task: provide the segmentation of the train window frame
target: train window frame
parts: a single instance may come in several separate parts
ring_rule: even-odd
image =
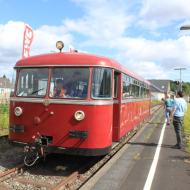
[[[11,79],[12,83],[12,87],[10,93],[10,97],[14,97],[16,91],[17,83],[17,77],[18,69],[16,69],[14,68],[12,76],[12,81]]]
[[[72,67],[62,66],[60,67],[52,67],[51,70],[49,85],[48,97],[51,99],[67,100],[87,100],[89,97],[90,80],[91,74],[91,68],[86,66],[82,67],[83,66],[79,67]],[[61,69],[59,68],[70,69],[68,68],[73,69],[87,69],[88,71],[87,89],[86,97],[70,97],[72,96],[68,97],[70,96],[66,97],[54,97],[50,95],[51,93],[51,86],[53,73],[53,69]]]
[[[90,84],[91,88],[90,90],[91,98],[91,99],[100,100],[109,100],[113,99],[113,69],[108,67],[92,67],[91,82],[91,86]],[[93,78],[94,74],[93,73],[95,69],[100,69],[109,70],[110,74],[111,74],[110,87],[110,97],[98,97],[94,96],[93,91]]]
[[[144,98],[149,98],[150,96],[150,89],[148,85],[147,84],[143,84],[141,87],[141,91],[140,94],[141,92],[141,97]],[[142,93],[142,89],[143,91],[143,96]]]
[[[14,92],[15,96],[21,98],[41,98],[41,99],[46,97],[48,90],[49,86],[48,82],[49,84],[49,67],[40,67],[42,68],[36,67],[26,67],[22,68],[19,68],[16,73],[16,82]],[[31,70],[34,69],[32,70],[36,69],[38,70],[47,69],[47,83],[46,88],[44,94],[45,95],[37,96],[25,95],[21,95],[19,96],[18,92],[19,84],[20,74],[22,70],[27,70],[29,69]],[[28,90],[29,92],[29,89]]]
[[[120,75],[121,73],[115,70],[114,69],[113,76],[114,74],[113,78],[114,82],[114,86],[113,89],[114,87],[113,97],[114,99],[118,99],[119,97],[119,91],[120,87],[119,89],[120,83],[119,85],[120,79]]]
[[[131,85],[130,87],[131,83],[131,77],[128,75],[124,73],[122,73],[122,99],[134,98],[132,97],[131,96]],[[129,91],[129,95],[125,96],[124,95],[123,91],[125,90],[123,90],[124,88],[123,84],[124,80],[125,79],[127,80],[125,81],[128,85]]]
[[[122,73],[122,99],[141,99],[149,96],[145,95],[144,93],[142,97],[141,92],[141,88],[147,89],[144,87],[148,85],[146,84],[141,81],[137,79],[132,77],[125,73]],[[124,77],[128,77],[127,78],[126,80],[129,85],[129,95],[125,97],[123,94],[123,85]],[[138,90],[138,94],[137,92]]]
[[[131,99],[136,99],[140,97],[138,96],[136,96],[136,92],[137,80],[135,78],[131,77],[130,90],[131,93],[130,96]]]
[[[140,86],[136,84],[135,85],[135,98],[140,98]],[[138,89],[138,95],[137,92],[137,87]]]

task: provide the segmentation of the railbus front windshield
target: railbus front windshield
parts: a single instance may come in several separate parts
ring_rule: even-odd
[[[83,99],[87,97],[88,91],[89,80],[90,70],[89,68],[53,68],[52,70],[50,86],[50,92],[49,96],[52,98],[78,98]]]
[[[90,69],[88,68],[78,68],[74,67],[72,68],[61,67],[57,68],[25,68],[19,70],[18,80],[17,85],[16,91],[16,95],[20,97],[30,97],[34,98],[42,97],[46,96],[47,92],[49,92],[49,97],[52,98],[78,98],[82,99],[87,98],[89,82],[90,74]],[[49,69],[51,70],[50,89],[48,90]]]
[[[16,95],[20,97],[41,97],[45,96],[47,90],[48,82],[48,68],[22,68],[24,69],[20,69],[19,74],[17,86]]]

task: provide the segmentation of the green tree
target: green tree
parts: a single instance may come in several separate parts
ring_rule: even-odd
[[[190,82],[183,82],[182,85],[182,89],[185,95],[190,95]],[[175,92],[179,89],[179,85],[176,84],[176,81],[171,81],[170,84],[171,91]]]
[[[177,86],[175,82],[176,81],[171,81],[170,84],[171,91],[175,92],[177,90]]]
[[[183,82],[182,88],[185,95],[190,95],[190,83],[189,82],[185,82],[184,84]]]

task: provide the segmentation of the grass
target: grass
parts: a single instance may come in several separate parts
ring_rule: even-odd
[[[0,136],[8,134],[9,119],[9,115],[8,104],[0,104]]]
[[[190,104],[188,104],[188,108],[184,118],[184,132],[186,140],[186,148],[189,153],[190,151]]]

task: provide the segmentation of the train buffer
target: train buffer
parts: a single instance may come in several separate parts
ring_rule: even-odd
[[[173,126],[167,126],[164,124],[164,116],[161,111],[157,116],[152,118],[154,119],[151,122],[147,122],[143,128],[139,130],[137,134],[129,141],[127,145],[120,150],[105,166],[94,175],[81,189],[82,190],[90,189],[95,190],[186,190],[190,189],[190,154],[185,152],[184,148],[180,149],[175,149],[171,147],[176,143],[176,140]]]

